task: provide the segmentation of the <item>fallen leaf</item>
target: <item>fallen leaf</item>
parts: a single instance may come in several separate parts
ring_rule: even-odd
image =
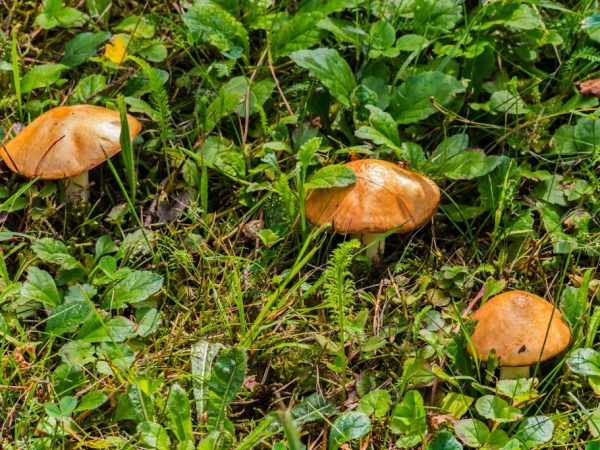
[[[577,87],[578,86],[582,94],[593,95],[600,98],[600,79],[593,79],[582,82],[577,83]]]
[[[121,35],[117,35],[114,39],[112,43],[107,43],[105,50],[105,56],[111,61],[117,64],[121,64],[127,60],[127,43]]]

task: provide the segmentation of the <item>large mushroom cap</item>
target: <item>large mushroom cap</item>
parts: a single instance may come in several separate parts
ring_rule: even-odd
[[[121,130],[119,113],[102,107],[87,105],[57,107],[42,114],[21,131],[16,137],[0,148],[0,155],[11,170],[27,177],[39,177],[45,179],[60,179],[72,177],[89,170],[101,163],[121,150],[119,139]],[[139,121],[127,115],[131,139],[139,133],[142,127]]]
[[[571,333],[559,310],[539,296],[523,291],[516,290],[503,293],[492,298],[473,314],[472,318],[478,320],[472,339],[475,351],[478,357],[486,361],[493,348],[503,366],[527,366],[553,357],[567,348],[571,338]]]
[[[305,206],[306,216],[311,223],[319,225],[331,222],[335,231],[345,233],[384,233],[400,226],[399,232],[410,232],[420,227],[428,221],[434,213],[440,199],[439,187],[431,180],[419,174],[402,168],[390,162],[370,159],[349,162],[345,165],[356,173],[356,183],[346,187],[313,190],[308,197]]]

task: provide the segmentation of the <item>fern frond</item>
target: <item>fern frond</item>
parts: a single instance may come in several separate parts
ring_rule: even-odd
[[[140,58],[130,55],[130,59],[137,63],[145,73],[148,78],[150,95],[152,103],[158,114],[157,119],[162,143],[166,146],[166,141],[170,139],[174,136],[174,131],[172,125],[172,115],[169,103],[167,91],[164,86],[163,81],[159,76],[157,70],[152,67],[145,61]]]
[[[347,334],[354,335],[358,332],[351,328],[351,320],[354,314],[354,306],[356,299],[355,285],[350,272],[349,268],[354,258],[354,253],[360,246],[359,240],[350,240],[339,245],[337,249],[333,251],[333,254],[323,275],[324,281],[323,287],[325,295],[325,303],[330,310],[333,323],[339,330],[342,338],[345,340]]]
[[[585,60],[596,63],[600,61],[600,51],[592,47],[587,46],[580,49],[576,50],[566,62],[565,65],[565,71],[569,73],[573,71],[576,61],[581,60]]]

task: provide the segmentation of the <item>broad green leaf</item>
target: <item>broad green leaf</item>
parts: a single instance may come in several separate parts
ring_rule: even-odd
[[[520,419],[522,416],[521,411],[517,408],[513,407],[501,398],[493,395],[487,395],[477,399],[475,406],[479,414],[485,418],[501,423],[506,422],[511,422]]]
[[[73,301],[65,302],[52,309],[46,323],[46,332],[55,335],[60,335],[74,331],[89,318],[92,313],[92,307],[88,301],[84,300],[85,301]]]
[[[207,382],[208,392],[207,410],[208,414],[207,427],[209,431],[224,429],[226,418],[226,411],[228,406],[240,389],[244,379],[247,362],[247,358],[245,353],[242,349],[236,348],[222,350],[220,354],[213,365],[210,377]]]
[[[93,346],[88,342],[78,339],[79,340],[74,340],[64,344],[58,352],[63,362],[73,366],[83,366],[96,361],[96,357],[94,355],[95,351]]]
[[[343,187],[351,185],[356,182],[356,177],[353,170],[344,165],[330,165],[321,168],[311,176],[304,186],[306,190],[315,189],[321,189],[335,187]]]
[[[95,33],[85,32],[79,34],[69,41],[65,46],[65,53],[60,63],[73,68],[85,63],[89,57],[95,55],[100,45],[104,43],[110,36],[110,32],[101,32]]]
[[[393,116],[397,123],[404,124],[416,123],[434,114],[436,111],[431,102],[431,98],[440,105],[445,106],[458,94],[465,91],[464,86],[454,77],[443,73],[439,71],[429,71],[410,76],[404,83],[395,89],[392,94],[389,112]]]
[[[412,390],[406,393],[401,403],[394,407],[389,424],[389,429],[394,433],[399,433],[422,436],[426,430],[426,417],[423,398],[418,391]]]
[[[66,270],[71,270],[81,268],[81,264],[72,256],[70,255],[66,246],[63,242],[50,238],[44,238],[36,240],[32,243],[31,248],[38,258],[39,258],[44,262],[57,265]]]
[[[108,400],[108,396],[102,392],[97,390],[95,390],[88,393],[81,398],[78,405],[74,411],[76,412],[80,411],[84,411],[96,409],[106,402]]]
[[[134,323],[125,317],[118,316],[105,322],[103,322],[94,317],[84,324],[77,337],[86,341],[94,343],[107,342],[122,342],[134,335]]]
[[[591,269],[585,272],[584,278],[580,287],[576,288],[572,286],[567,286],[563,292],[563,296],[561,304],[561,309],[565,317],[571,326],[572,329],[576,328],[582,317],[587,305],[588,299],[587,293],[591,275]]]
[[[295,51],[303,49],[307,49],[319,43],[322,39],[324,33],[317,25],[324,15],[315,11],[310,13],[299,13],[284,21],[275,28],[270,36],[272,53],[275,59],[289,55]]]
[[[144,39],[151,39],[155,35],[156,29],[154,25],[150,20],[143,16],[132,15],[125,18],[117,25],[113,27],[113,30],[123,32],[130,33],[134,36]]]
[[[448,392],[442,400],[440,407],[447,412],[457,419],[461,418],[468,410],[474,399],[469,396],[455,392]]]
[[[580,375],[593,376],[600,376],[600,352],[597,351],[591,348],[580,348],[573,351],[567,359],[567,364],[572,371]]]
[[[197,4],[191,5],[187,11],[183,14],[183,20],[188,29],[191,43],[209,43],[212,45],[234,57],[242,53],[248,55],[249,45],[248,35],[243,25],[234,17],[228,12],[219,6],[213,3],[206,3],[201,5]]]
[[[319,48],[312,50],[301,50],[291,53],[290,58],[301,67],[308,70],[312,74],[325,86],[332,96],[340,102],[344,107],[351,107],[351,96],[356,84],[352,70],[348,64],[339,54],[336,50],[327,48]]]
[[[370,126],[361,126],[355,133],[356,136],[362,139],[369,140],[378,145],[386,146],[392,149],[397,149],[401,144],[397,125],[391,115],[372,105],[367,105],[366,107],[370,112],[369,120]]]
[[[56,286],[54,280],[49,273],[44,270],[32,266],[28,270],[27,278],[21,288],[20,294],[24,299],[36,301],[54,308],[59,305],[61,300]]]
[[[453,155],[447,159],[443,160],[440,158],[436,158],[436,164],[428,166],[429,171],[434,174],[456,180],[462,179],[468,180],[486,175],[495,169],[504,160],[505,156],[487,156],[483,151],[479,150],[466,150]]]
[[[157,331],[158,327],[162,322],[160,314],[156,308],[152,308],[145,310],[137,310],[144,314],[140,318],[135,330],[136,335],[140,337],[146,337]]]
[[[463,6],[463,0],[416,0],[414,3],[414,13],[413,30],[420,33],[424,30],[442,30],[445,32],[452,30],[462,18]]]
[[[298,427],[311,422],[321,420],[336,413],[335,409],[331,403],[326,399],[316,394],[313,394],[305,398],[305,400],[293,407],[291,412],[295,427]],[[270,413],[263,417],[251,432],[243,438],[236,448],[236,450],[252,450],[258,447],[260,443],[282,431],[280,422],[278,421],[275,413]]]
[[[329,450],[338,450],[342,444],[354,439],[358,439],[366,435],[371,430],[371,422],[367,415],[358,411],[349,411],[351,412],[346,412],[339,416],[332,425],[329,437]]]
[[[367,394],[360,400],[356,410],[362,412],[368,416],[374,415],[374,417],[379,418],[385,417],[389,411],[391,400],[390,394],[386,390],[380,389],[375,389]]]
[[[571,235],[564,232],[562,224],[561,214],[557,208],[551,205],[541,202],[538,205],[538,209],[541,214],[542,224],[549,235],[553,245],[554,251],[559,254],[567,254],[579,247],[576,239]]]
[[[140,435],[141,442],[147,447],[145,448],[160,450],[171,450],[171,442],[167,432],[162,426],[157,423],[146,421],[138,424],[137,431]]]
[[[71,104],[77,104],[86,103],[94,98],[94,96],[106,86],[107,81],[106,76],[99,74],[94,74],[81,78],[75,87],[72,94]]]
[[[214,358],[223,347],[220,343],[213,344],[206,341],[201,341],[194,344],[191,349],[191,370],[193,377],[193,391],[196,404],[196,409],[198,422],[201,422],[203,416],[206,411],[208,396],[208,383]]]
[[[464,448],[457,439],[450,433],[446,431],[443,431],[436,434],[427,447],[427,450],[461,450]]]
[[[96,370],[102,374],[112,376],[123,376],[119,373],[126,373],[134,362],[135,356],[133,351],[128,345],[121,343],[103,342],[97,346],[96,352],[99,359],[96,364]]]
[[[111,309],[118,309],[130,304],[134,304],[143,301],[160,290],[162,286],[163,278],[155,273],[147,271],[133,271],[122,280],[116,283],[112,288],[107,291],[105,298],[102,305]]]
[[[503,26],[511,30],[516,31],[531,30],[539,28],[543,26],[541,19],[536,9],[531,6],[524,3],[514,2],[490,2],[484,10],[489,19],[482,21],[481,25],[476,25],[475,28],[484,30],[496,26]]]
[[[46,64],[35,66],[24,75],[21,80],[21,91],[23,94],[27,94],[35,89],[48,87],[58,82],[63,71],[67,70],[69,67],[63,64]]]
[[[454,422],[454,430],[458,438],[466,445],[470,447],[481,447],[488,439],[490,433],[488,428],[483,422],[473,419],[465,419]]]
[[[554,431],[554,425],[551,419],[545,416],[526,417],[519,427],[514,437],[520,441],[529,448],[535,447],[550,441]]]
[[[178,384],[176,383],[171,386],[167,400],[167,413],[171,422],[172,429],[180,442],[183,442],[187,440],[194,440],[192,425],[191,412],[190,403],[186,391]]]

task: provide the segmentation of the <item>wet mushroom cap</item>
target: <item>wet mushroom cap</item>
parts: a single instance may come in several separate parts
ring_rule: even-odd
[[[399,227],[399,232],[410,232],[422,226],[433,216],[440,199],[439,187],[430,179],[422,175],[402,168],[390,162],[371,159],[351,161],[345,165],[356,173],[356,183],[347,187],[312,190],[305,203],[305,213],[310,222],[319,226],[329,222],[335,231],[343,233],[384,233]]]
[[[490,352],[494,349],[501,364],[505,366],[527,366],[552,358],[566,349],[570,342],[571,334],[569,327],[562,318],[561,312],[550,303],[538,296],[524,291],[507,291],[489,300],[470,317],[478,321],[472,336],[473,346],[478,357],[483,360],[487,360]]]
[[[39,177],[45,179],[62,179],[72,177],[87,171],[101,163],[121,150],[119,137],[121,129],[119,112],[92,105],[59,106],[42,114],[21,131],[17,136],[0,148],[0,155],[11,170],[27,177]],[[139,121],[128,115],[127,117],[131,140],[139,133],[142,127]]]

